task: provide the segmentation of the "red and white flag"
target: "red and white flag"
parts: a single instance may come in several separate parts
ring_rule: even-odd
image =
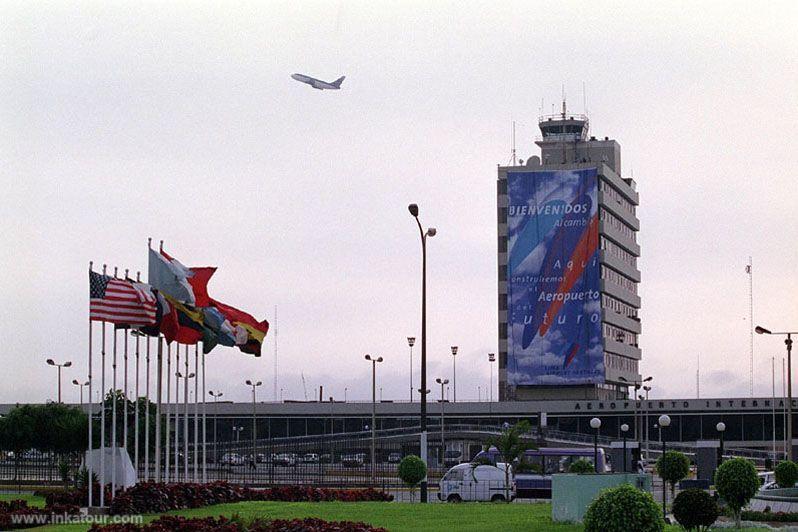
[[[147,284],[118,279],[90,271],[90,320],[101,321],[134,326],[144,326],[156,323],[156,316],[157,304],[155,295]]]

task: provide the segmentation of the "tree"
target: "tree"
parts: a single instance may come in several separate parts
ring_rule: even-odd
[[[718,495],[724,499],[734,515],[736,527],[740,528],[741,512],[742,508],[747,505],[750,500],[757,492],[760,486],[757,472],[752,462],[743,458],[735,458],[724,461],[715,472],[715,485]]]
[[[27,410],[27,406],[13,408],[6,416],[0,418],[0,449],[14,453],[14,480],[17,480],[18,476],[19,463],[21,459],[22,454],[33,447],[34,439],[34,419]]]
[[[775,469],[775,480],[780,488],[793,488],[798,480],[798,464],[788,460],[786,460],[779,463]]]
[[[508,504],[510,500],[509,489],[510,491],[510,465],[516,460],[520,461],[527,449],[534,448],[534,445],[523,441],[521,436],[531,431],[530,423],[526,421],[522,421],[512,426],[506,425],[499,436],[488,440],[488,446],[492,446],[496,447],[505,463],[504,471],[505,477],[505,500]]]
[[[703,532],[708,531],[718,518],[720,511],[717,503],[713,497],[703,490],[692,488],[681,492],[675,498],[672,507],[674,516],[679,524],[688,531],[692,531]]]
[[[411,497],[414,497],[414,491],[416,487],[427,475],[427,469],[426,465],[422,459],[415,455],[408,455],[403,458],[400,463],[398,469],[398,477],[411,489]]]
[[[677,451],[668,451],[659,458],[656,464],[656,468],[657,472],[662,479],[670,484],[672,495],[674,494],[676,484],[688,476],[690,463],[686,455]]]
[[[590,474],[595,472],[595,467],[591,462],[584,458],[581,458],[574,461],[569,467],[568,472],[578,474]]]

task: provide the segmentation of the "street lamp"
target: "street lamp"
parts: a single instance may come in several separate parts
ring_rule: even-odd
[[[648,440],[647,435],[647,421],[642,421],[643,414],[641,411],[641,422],[638,427],[638,418],[637,401],[634,401],[635,431],[635,436],[638,442],[639,449],[642,448],[643,436],[642,426],[646,425],[646,441]],[[638,396],[637,392],[641,387],[645,388],[642,383],[653,381],[653,377],[649,376],[639,381],[630,381],[619,375],[618,380],[634,386],[633,400]],[[648,400],[648,390],[652,389],[648,385],[646,392],[646,400]],[[646,454],[646,459],[648,459],[648,451]]]
[[[725,422],[718,422],[716,425],[716,429],[719,433],[720,445],[719,450],[718,464],[719,466],[723,459],[724,445],[724,435],[726,428]]]
[[[663,429],[667,429],[671,422],[671,418],[667,415],[664,414],[659,417],[658,422],[660,429],[660,435],[662,442],[662,453],[663,463],[666,450],[667,431],[663,431]],[[663,477],[663,490],[662,494],[663,498],[663,518],[667,521],[667,510],[666,512],[667,496],[666,483]]]
[[[785,343],[787,351],[787,391],[788,395],[787,408],[787,423],[786,432],[788,436],[788,456],[790,460],[795,460],[792,441],[793,437],[792,426],[792,402],[791,379],[791,360],[792,340],[791,336],[794,334],[798,335],[798,331],[784,332],[773,332],[761,326],[756,326],[754,331],[758,334],[781,335],[786,335]]]
[[[253,382],[247,379],[244,383],[252,388],[252,400],[253,408],[252,415],[253,413],[252,422],[252,457],[251,468],[256,469],[257,458],[256,453],[256,440],[257,436],[256,427],[256,388],[262,385],[262,381]]]
[[[449,383],[449,380],[447,379],[436,378],[436,383],[441,384],[441,454],[444,467],[445,465],[445,441],[444,434],[445,414],[444,410],[445,408],[444,389],[445,385]],[[453,350],[457,350],[454,347]]]
[[[601,419],[595,417],[590,420],[590,427],[595,430],[594,435],[594,468],[596,473],[599,473],[598,460],[597,443],[598,433],[601,426]]]
[[[218,408],[216,405],[218,399],[224,395],[223,392],[218,391],[216,392],[210,390],[209,395],[213,397],[214,401],[214,419],[213,440],[214,458],[214,462],[218,465],[219,458],[218,454],[217,439],[217,430],[218,412]]]
[[[419,212],[418,204],[409,204],[408,209],[417,223],[420,234],[422,249],[422,314],[421,337],[421,378],[420,389],[427,390],[426,373],[426,257],[426,245],[427,237],[434,237],[436,234],[436,228],[430,227],[425,232],[418,218]],[[421,446],[422,458],[426,465],[427,437],[427,401],[426,394],[422,393],[421,400],[421,411],[420,416],[421,428]],[[421,503],[428,503],[427,484],[426,477],[420,484]]]
[[[79,382],[77,379],[73,379],[72,383],[80,387],[80,402],[81,408],[83,405],[83,387],[89,385],[89,381],[88,380],[84,383]],[[89,400],[91,400],[90,397]]]
[[[233,426],[232,429],[234,431],[235,435],[235,440],[237,444],[240,440],[240,432],[243,431],[244,427],[240,426]]]
[[[412,358],[413,349],[416,339],[415,337],[407,337],[408,344],[410,349],[410,402],[413,403],[413,356]]]
[[[375,460],[376,450],[376,364],[383,362],[383,357],[379,357],[375,358],[368,354],[366,354],[364,358],[372,363],[372,400],[371,445],[371,480],[373,485],[375,483],[376,471],[376,464]]]
[[[620,429],[623,435],[623,472],[626,473],[628,472],[627,465],[627,433],[629,429],[629,425],[625,423],[621,425]]]
[[[489,402],[493,403],[493,364],[495,361],[495,353],[489,353],[488,358],[490,369],[490,389]]]
[[[456,357],[458,350],[458,346],[451,346],[451,351],[453,359],[453,402],[456,402]]]
[[[70,361],[65,361],[64,363],[60,364],[54,362],[53,359],[47,359],[46,362],[49,365],[58,367],[58,402],[61,403],[61,369],[64,367],[70,367],[73,363]]]

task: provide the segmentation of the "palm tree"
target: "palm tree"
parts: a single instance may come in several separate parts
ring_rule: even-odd
[[[492,446],[496,447],[505,463],[504,474],[505,472],[505,502],[510,503],[510,466],[514,461],[522,459],[525,451],[535,446],[522,440],[522,436],[530,431],[531,427],[528,421],[522,421],[514,425],[505,425],[500,435],[488,440],[488,447]]]

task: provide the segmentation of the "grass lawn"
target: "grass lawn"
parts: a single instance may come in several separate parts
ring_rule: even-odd
[[[551,504],[509,504],[467,503],[458,505],[444,504],[421,504],[368,502],[360,503],[331,502],[315,503],[249,502],[242,502],[168,513],[193,517],[217,516],[224,515],[229,517],[236,514],[246,519],[258,517],[272,519],[276,518],[315,517],[333,521],[360,521],[386,528],[392,532],[411,531],[478,531],[493,530],[512,531],[580,531],[584,528],[579,525],[553,524],[550,518]],[[38,531],[74,532],[87,530],[86,526],[74,525],[33,528]],[[682,531],[680,527],[672,526],[665,529],[671,532]],[[155,520],[158,516],[146,516],[145,521]]]
[[[31,494],[24,494],[12,493],[10,494],[0,494],[0,500],[5,502],[13,500],[23,500],[27,501],[29,506],[40,507],[45,507],[45,501],[44,497],[39,496],[35,496]]]

